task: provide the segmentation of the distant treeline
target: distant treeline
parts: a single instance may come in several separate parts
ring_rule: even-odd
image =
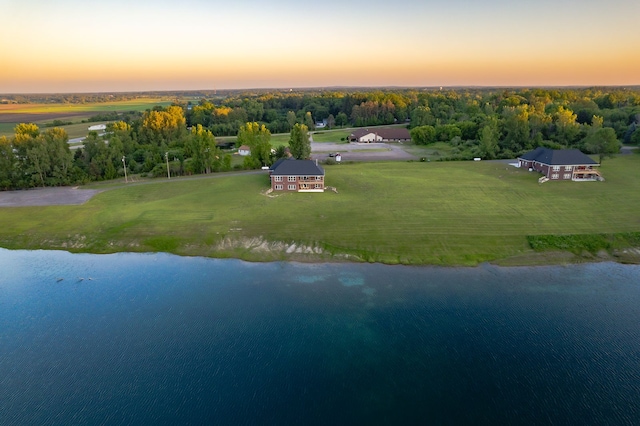
[[[175,92],[177,98],[191,97],[190,101],[178,100],[170,107],[155,107],[142,114],[118,115],[108,113],[100,119],[119,119],[109,126],[105,135],[90,133],[82,148],[72,152],[68,149],[66,133],[57,127],[42,132],[33,124],[20,124],[13,138],[0,138],[0,188],[6,189],[36,186],[61,185],[113,178],[124,174],[124,163],[128,172],[157,176],[166,176],[167,161],[171,175],[205,173],[231,169],[231,158],[216,145],[214,136],[239,135],[238,145],[259,141],[260,156],[235,167],[258,167],[267,165],[284,152],[280,149],[276,156],[270,156],[270,133],[290,133],[298,124],[312,130],[317,126],[327,129],[349,126],[356,127],[399,124],[409,127],[415,144],[445,143],[452,146],[450,159],[491,158],[513,158],[525,151],[541,146],[556,148],[577,148],[589,153],[605,156],[618,151],[620,143],[640,144],[640,89],[604,88],[582,89],[459,89],[455,90],[415,89],[307,91],[277,91],[199,92]],[[97,94],[93,100],[113,95]]]
[[[412,129],[412,138],[416,144],[446,143],[453,146],[453,159],[466,159],[478,156],[485,158],[512,158],[524,151],[540,146],[555,148],[578,148],[591,153],[605,154],[616,151],[618,141],[629,144],[640,144],[640,132],[636,131],[640,122],[640,89],[606,88],[582,89],[485,89],[429,90],[407,89],[400,90],[276,92],[231,94],[223,98],[203,98],[194,105],[191,101],[185,105],[187,125],[201,125],[219,136],[236,134],[239,127],[248,120],[264,124],[272,133],[286,133],[297,123],[303,123],[311,130],[317,125],[329,128],[347,126],[359,127],[396,124],[405,124]]]

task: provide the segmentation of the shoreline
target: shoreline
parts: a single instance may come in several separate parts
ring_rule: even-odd
[[[84,187],[52,188],[0,193],[0,202],[18,195],[42,201],[48,193],[57,204],[43,207],[31,205],[0,207],[0,247],[11,249],[67,250],[74,253],[163,252],[177,255],[240,259],[252,262],[299,261],[308,263],[341,262],[395,264],[425,266],[475,266],[485,263],[508,266],[557,265],[608,261],[635,264],[640,263],[640,232],[635,218],[640,201],[627,173],[638,165],[634,158],[626,157],[610,160],[607,183],[587,185],[562,184],[541,186],[527,172],[492,163],[372,163],[330,168],[331,184],[341,189],[340,193],[283,195],[275,198],[264,197],[266,177],[262,171],[207,175],[190,178],[137,182],[130,184],[112,182]],[[87,201],[74,205],[65,203],[61,194],[65,191],[73,196],[88,194]],[[583,219],[576,218],[575,211],[589,212]],[[402,176],[382,180],[380,176]]]
[[[0,250],[17,251],[60,251],[72,254],[106,255],[115,254],[164,254],[181,257],[227,260],[235,260],[257,264],[278,262],[312,264],[341,264],[345,263],[358,264],[380,264],[390,266],[425,267],[458,268],[477,268],[483,265],[489,265],[499,267],[530,267],[563,266],[603,263],[617,263],[623,265],[640,265],[640,248],[619,249],[612,253],[602,251],[595,255],[584,253],[580,255],[567,251],[532,252],[501,259],[490,260],[473,264],[441,263],[423,263],[401,262],[367,261],[349,254],[305,253],[301,252],[287,253],[283,256],[269,256],[265,257],[253,256],[230,256],[223,253],[217,253],[213,252],[208,255],[203,253],[174,251],[152,251],[118,250],[97,252],[69,247],[37,247],[33,248],[15,247],[7,247],[0,244]]]

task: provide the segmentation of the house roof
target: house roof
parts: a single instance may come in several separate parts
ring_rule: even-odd
[[[310,160],[280,159],[271,167],[272,175],[294,175],[298,176],[311,175],[316,176],[325,174],[324,170],[315,163],[315,161]]]
[[[249,151],[250,149],[251,148],[247,145],[241,145],[238,149],[238,150],[242,150]]]
[[[577,149],[555,150],[543,147],[539,147],[531,151],[526,153],[519,157],[524,160],[531,161],[535,161],[543,164],[552,165],[598,165],[599,163]]]
[[[374,133],[380,136],[384,139],[410,139],[410,133],[406,128],[402,127],[396,128],[376,128],[371,130],[369,129],[358,129],[351,133],[350,137],[360,138],[370,133]]]

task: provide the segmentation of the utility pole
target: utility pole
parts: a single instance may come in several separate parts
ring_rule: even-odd
[[[126,167],[125,156],[123,156],[122,159],[122,163],[123,163],[125,179],[125,183],[128,183],[127,173],[126,171]]]
[[[167,168],[168,179],[170,179],[170,171],[168,159],[168,152],[165,152],[165,156]]]

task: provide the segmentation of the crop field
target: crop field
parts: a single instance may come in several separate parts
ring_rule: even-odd
[[[0,208],[0,246],[11,248],[59,248],[76,251],[103,252],[126,251],[169,251],[177,254],[243,258],[249,260],[273,260],[289,258],[285,253],[252,249],[261,241],[293,243],[322,248],[326,260],[339,256],[373,262],[446,265],[469,265],[534,254],[527,241],[527,236],[640,232],[640,155],[627,155],[605,161],[601,169],[606,182],[537,182],[538,175],[497,162],[365,163],[325,167],[327,184],[336,187],[338,192],[287,194],[270,197],[263,194],[269,184],[267,174],[221,175],[195,180],[165,180],[137,186],[124,186],[101,193],[82,206]]]
[[[150,98],[148,99],[141,99],[122,101],[79,104],[12,104],[0,105],[0,115],[9,114],[67,114],[74,115],[80,113],[105,112],[114,111],[143,111],[157,105],[168,106],[173,102],[168,100],[159,98]]]
[[[75,125],[81,121],[100,113],[115,111],[121,112],[130,111],[143,111],[156,105],[169,106],[173,101],[157,98],[124,101],[80,104],[14,104],[0,105],[0,135],[11,136],[16,124],[26,122],[36,123],[43,129],[45,123],[50,123],[54,120],[72,121]],[[79,127],[68,129],[70,125],[60,126],[67,130],[71,138],[75,137],[86,136],[86,132],[78,132]]]

